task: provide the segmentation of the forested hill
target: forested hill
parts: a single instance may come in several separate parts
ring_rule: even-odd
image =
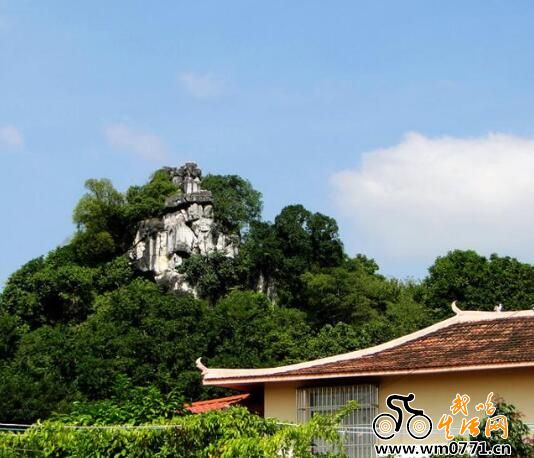
[[[437,259],[422,282],[405,282],[381,276],[376,262],[364,256],[345,253],[334,218],[290,204],[271,222],[261,220],[261,194],[247,181],[237,176],[209,175],[202,180],[202,188],[212,193],[214,230],[233,234],[238,244],[237,254],[230,256],[215,251],[187,256],[174,267],[196,294],[175,290],[156,280],[149,269],[139,270],[129,255],[141,222],[164,216],[168,199],[180,192],[169,168],[156,171],[145,185],[130,187],[124,194],[116,191],[109,180],[87,180],[87,191],[72,213],[77,229],[69,243],[27,263],[10,277],[0,297],[0,421],[27,422],[84,406],[138,396],[140,404],[148,396],[169,407],[215,394],[201,387],[194,360],[201,355],[209,366],[256,367],[300,361],[369,346],[410,332],[450,315],[450,301],[459,300],[463,308],[491,310],[499,302],[507,309],[531,308],[534,303],[534,267],[507,257],[483,257],[472,251],[453,251]]]

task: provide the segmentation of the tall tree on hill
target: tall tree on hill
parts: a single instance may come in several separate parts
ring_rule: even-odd
[[[463,308],[474,310],[492,310],[501,302],[507,310],[524,309],[531,309],[534,303],[534,266],[521,262],[514,258],[508,257],[503,257],[493,254],[488,258],[480,255],[472,250],[457,250],[449,252],[446,256],[439,257],[429,269],[429,274],[423,283],[424,289],[424,301],[433,309],[438,318],[445,317],[451,314],[450,307],[451,301],[458,300]]]
[[[208,175],[202,179],[202,187],[212,193],[215,212],[215,217],[222,231],[228,233],[240,233],[245,230],[246,231],[251,223],[260,219],[263,204],[261,193],[255,190],[249,181],[242,178],[236,175]]]

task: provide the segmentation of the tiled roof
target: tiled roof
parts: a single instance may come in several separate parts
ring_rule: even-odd
[[[193,413],[202,413],[210,411],[218,410],[222,410],[226,409],[247,399],[251,395],[248,393],[232,396],[202,401],[198,401],[186,406],[186,409]]]
[[[199,362],[205,384],[210,385],[232,386],[269,381],[298,380],[320,378],[347,377],[381,375],[401,373],[442,372],[456,370],[473,370],[495,368],[534,366],[534,311],[506,312],[463,312],[454,306],[456,316],[414,333],[374,347],[349,353],[293,365],[263,369],[214,369],[205,367]]]
[[[329,363],[285,372],[286,375],[320,373],[334,373],[339,374],[357,372],[363,373],[368,372],[395,370],[406,368],[414,370],[450,367],[481,366],[495,364],[534,362],[534,317],[532,318],[511,318],[491,321],[459,323],[436,331],[427,335],[378,353],[349,360]]]

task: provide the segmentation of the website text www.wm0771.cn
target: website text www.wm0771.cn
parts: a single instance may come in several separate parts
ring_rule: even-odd
[[[456,455],[461,456],[466,454],[472,456],[486,456],[490,457],[497,456],[511,456],[512,452],[510,444],[495,444],[491,447],[487,442],[479,441],[456,441],[445,444],[420,444],[416,445],[408,444],[375,445],[375,449],[378,456],[387,456],[400,454],[404,457],[417,457],[437,455]]]

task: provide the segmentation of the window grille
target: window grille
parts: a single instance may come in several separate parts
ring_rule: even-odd
[[[372,430],[372,421],[378,413],[378,387],[370,384],[339,386],[326,386],[303,388],[297,390],[297,418],[299,422],[306,422],[316,414],[333,414],[352,400],[358,401],[358,408],[345,417],[340,428],[340,433],[343,439],[345,451],[349,458],[374,458],[375,454],[374,445],[376,440]],[[314,445],[315,452],[329,452],[329,447],[318,439]]]

